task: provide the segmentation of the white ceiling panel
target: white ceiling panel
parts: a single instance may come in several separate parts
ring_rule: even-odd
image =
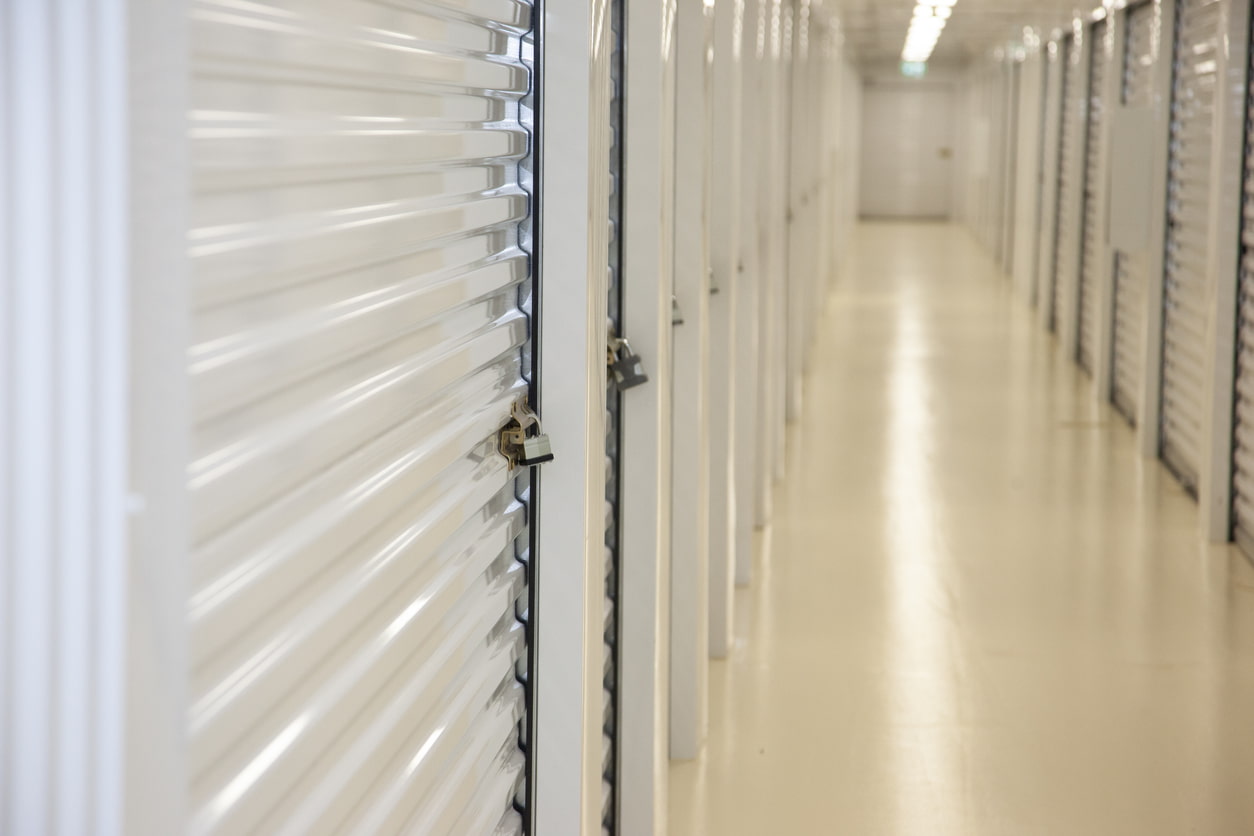
[[[1075,0],[957,0],[953,13],[936,47],[932,60],[950,62],[965,61],[988,53],[998,47],[1022,40],[1024,27],[1031,26],[1048,35],[1054,29],[1065,26],[1079,14],[1089,15],[1100,4],[1099,0],[1077,5]],[[901,53],[916,0],[837,0],[848,47],[863,63],[896,59]]]

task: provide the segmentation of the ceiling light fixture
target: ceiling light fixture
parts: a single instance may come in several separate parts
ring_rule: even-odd
[[[924,63],[928,61],[945,26],[952,13],[956,0],[920,0],[914,9],[909,30],[901,57],[903,62]]]

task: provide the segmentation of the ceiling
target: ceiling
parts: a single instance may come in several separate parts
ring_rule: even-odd
[[[1090,9],[1101,4],[1099,0],[1078,4],[1073,0],[958,0],[931,59],[935,62],[964,62],[989,53],[996,48],[1022,39],[1024,26],[1033,26],[1046,34],[1074,19],[1077,8]],[[895,60],[900,56],[916,0],[837,0],[847,46],[857,61],[865,63]]]

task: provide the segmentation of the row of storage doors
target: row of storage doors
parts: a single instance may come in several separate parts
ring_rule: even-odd
[[[710,456],[690,471],[737,515],[736,543],[747,543],[778,471],[786,397],[806,358],[783,324],[808,335],[827,269],[832,125],[813,118],[839,49],[837,24],[802,3],[700,4],[642,14],[634,74],[653,78],[636,99],[640,156],[636,242],[672,259],[701,250],[700,270],[640,257],[631,283],[624,277],[625,2],[603,0],[583,23],[556,9],[548,61],[576,61],[568,83],[594,102],[552,95],[550,118],[583,122],[548,144],[535,110],[542,72],[539,9],[531,0],[184,0],[136,17],[124,2],[70,14],[71,0],[0,5],[0,23],[28,48],[0,61],[19,83],[0,91],[0,115],[11,119],[0,179],[14,184],[19,220],[0,230],[18,277],[0,279],[0,301],[18,300],[21,369],[0,420],[17,415],[27,497],[0,510],[24,553],[2,555],[0,578],[16,606],[0,654],[6,686],[0,757],[32,766],[0,778],[0,831],[31,834],[61,829],[204,834],[522,834],[600,818],[602,833],[644,832],[665,808],[652,794],[668,707],[664,696],[668,589],[676,548],[623,529],[624,464],[654,468],[635,488],[659,535],[682,529],[656,500],[683,468],[670,435],[684,417]],[[581,370],[580,387],[552,386],[547,421],[566,419],[555,468],[538,427],[541,353]],[[781,116],[739,145],[740,117],[714,137],[714,90],[734,104],[766,91]],[[639,559],[629,606],[653,611],[633,633],[638,684],[623,681],[620,595],[625,543]],[[713,221],[713,148],[733,164],[723,184],[772,182],[771,201],[725,199]],[[590,226],[553,230],[553,270],[541,281],[537,223],[542,207]],[[536,669],[538,608],[577,649]],[[731,397],[773,415],[771,440],[731,429]],[[543,515],[573,544],[539,553],[541,475],[551,497],[574,484],[564,508],[550,498]],[[554,311],[577,297],[579,326],[538,334],[543,282]],[[674,156],[697,149],[705,158],[700,199],[675,176]],[[681,340],[702,348],[700,384],[676,387],[679,350]],[[656,355],[633,367],[625,330],[631,304]],[[694,657],[709,659],[711,608],[692,607]],[[724,592],[732,597],[732,514],[723,513]],[[712,226],[738,255],[709,267]],[[539,705],[559,733],[536,729],[536,686],[560,692]],[[741,61],[746,18],[768,53]],[[721,372],[712,368],[711,320],[722,324]],[[722,415],[724,447],[707,441],[708,411]],[[714,86],[713,56],[745,78]],[[626,781],[627,741],[650,755]],[[697,392],[697,409],[672,410],[675,389]],[[696,569],[693,598],[708,599],[713,575]],[[548,558],[553,583],[542,600],[534,572]],[[571,149],[590,161],[575,178],[562,157]],[[0,344],[11,349],[14,317],[0,317]],[[625,737],[620,714],[630,705],[639,734]],[[701,289],[673,307],[668,274],[680,290]],[[64,406],[102,401],[110,415]],[[107,105],[132,95],[135,116]],[[92,117],[108,136],[73,129]],[[540,147],[559,176],[542,177]],[[720,376],[724,403],[704,394]],[[105,536],[63,522],[75,514]],[[81,370],[108,365],[108,383]],[[587,585],[561,584],[567,566]],[[536,750],[557,751],[549,772]],[[560,267],[572,249],[583,264]]]
[[[196,175],[195,226],[189,237],[195,274],[195,344],[188,355],[197,419],[189,481],[196,534],[191,599],[193,690],[191,695],[193,832],[521,833],[525,827],[531,470],[511,467],[497,450],[498,431],[533,395],[532,145],[533,7],[525,2],[493,5],[482,16],[459,5],[394,8],[365,3],[319,3],[297,14],[206,1],[194,12],[193,158]],[[607,373],[604,649],[604,829],[615,833],[618,504],[621,398]],[[608,275],[610,331],[620,330],[618,235],[621,203],[622,8],[614,3]]]
[[[1235,539],[1249,550],[1254,546],[1254,257],[1254,110],[1247,71],[1246,155],[1241,172],[1223,172],[1223,178],[1240,178],[1244,189],[1238,275],[1217,277],[1210,263],[1215,190],[1220,187],[1213,170],[1217,108],[1223,92],[1219,76],[1226,24],[1224,0],[1178,0],[1174,3],[1141,2],[1111,14],[1121,17],[1093,22],[1063,39],[1050,54],[1045,102],[1055,102],[1061,112],[1044,122],[1058,133],[1044,144],[1056,155],[1040,165],[1054,204],[1051,223],[1043,226],[1040,294],[1050,329],[1071,336],[1069,348],[1082,368],[1106,382],[1106,396],[1125,419],[1135,425],[1143,415],[1158,415],[1157,426],[1139,428],[1154,434],[1161,460],[1187,490],[1196,495],[1204,464],[1209,405],[1208,378],[1216,367],[1208,328],[1218,280],[1237,283],[1231,451],[1232,528]],[[1128,154],[1127,142],[1155,142],[1154,136],[1138,136],[1113,129],[1111,120],[1130,111],[1153,112],[1156,86],[1167,80],[1165,119],[1135,122],[1166,133],[1163,190],[1151,204],[1162,206],[1161,235],[1145,239],[1145,246],[1125,246],[1112,234],[1112,155]],[[1150,344],[1149,325],[1156,318],[1147,306],[1161,300],[1159,344]],[[1147,391],[1157,399],[1157,409],[1146,409]],[[1104,352],[1097,340],[1105,333],[1110,345]],[[1110,287],[1108,306],[1102,304],[1101,290]]]
[[[197,833],[523,833],[529,830],[533,595],[536,471],[502,457],[500,429],[527,412],[538,396],[533,221],[537,214],[534,7],[531,3],[397,5],[337,0],[300,7],[204,0],[194,6],[192,104],[194,331],[188,366],[196,410],[193,459],[188,470],[195,544],[191,589],[191,830]],[[624,2],[608,3],[607,184],[605,443],[600,818],[606,836],[620,830],[620,604],[624,388],[648,383],[644,367],[619,367],[631,356],[623,338]],[[709,11],[702,11],[705,46],[692,54],[710,54]]]
[[[1201,447],[1207,288],[1206,271],[1212,128],[1214,115],[1220,2],[1216,0],[1181,0],[1175,6],[1174,26],[1161,28],[1162,3],[1141,2],[1119,12],[1118,26],[1103,18],[1066,37],[1051,54],[1054,65],[1045,77],[1061,91],[1045,101],[1057,101],[1062,111],[1057,119],[1056,159],[1044,161],[1043,171],[1054,170],[1054,217],[1042,297],[1050,307],[1047,320],[1054,331],[1068,336],[1079,367],[1109,384],[1106,394],[1128,421],[1137,422],[1147,373],[1160,375],[1160,426],[1156,428],[1162,458],[1189,490],[1196,491]],[[1115,130],[1112,122],[1131,110],[1152,108],[1155,62],[1169,56],[1172,63],[1164,238],[1141,246],[1119,247],[1110,239],[1111,156],[1128,152],[1114,141],[1153,142],[1152,136],[1129,137]],[[1146,359],[1146,334],[1148,285],[1162,282],[1162,357]],[[1111,286],[1109,306],[1103,304],[1102,288]],[[1107,352],[1097,343],[1103,333],[1111,343]],[[1170,43],[1161,43],[1159,32],[1174,32]],[[1161,276],[1150,276],[1152,265],[1162,263]],[[1109,328],[1098,324],[1103,316],[1110,318]],[[1154,247],[1162,247],[1161,259],[1154,258]]]

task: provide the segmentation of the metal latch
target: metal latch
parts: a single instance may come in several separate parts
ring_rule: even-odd
[[[675,326],[684,324],[684,315],[679,305],[677,296],[673,295],[672,298],[672,325]]]
[[[619,390],[623,391],[646,383],[649,379],[643,368],[643,361],[632,349],[627,338],[618,338],[612,330],[608,331],[607,363],[611,376]]]
[[[540,421],[536,414],[529,406],[525,398],[521,398],[511,406],[511,421],[501,429],[499,435],[499,450],[509,463],[509,470],[513,470],[518,466],[534,466],[554,459],[549,437],[542,432]]]

